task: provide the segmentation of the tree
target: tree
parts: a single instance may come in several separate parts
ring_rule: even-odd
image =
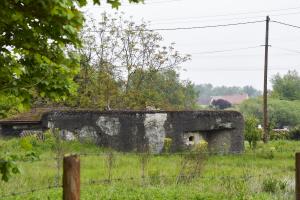
[[[71,46],[78,47],[81,43],[78,33],[82,27],[84,19],[83,15],[79,9],[87,4],[87,0],[2,0],[0,6],[0,100],[6,101],[0,104],[0,115],[4,116],[2,109],[8,110],[13,107],[24,105],[29,105],[33,96],[42,97],[46,97],[57,101],[63,99],[76,92],[76,85],[73,80],[78,71],[78,58],[73,54],[66,54],[66,47]],[[11,173],[16,173],[17,169],[9,162],[0,157],[1,164],[0,171],[4,180],[7,181]],[[107,0],[106,2],[110,4],[115,8],[121,5],[120,0]],[[129,2],[142,2],[142,0],[129,0]],[[100,0],[94,0],[94,4],[100,4]]]
[[[254,88],[255,87],[249,86],[244,86],[242,89],[243,92],[247,94],[248,94],[249,97],[256,97],[261,95],[261,92]]]
[[[229,87],[225,86],[219,86],[213,87],[213,85],[211,84],[201,84],[195,86],[196,90],[200,93],[200,98],[203,102],[207,102],[208,103],[211,97],[214,96],[232,95],[239,94],[248,94],[249,97],[256,97],[261,95],[261,92],[257,90],[251,86],[238,87],[236,86]]]
[[[287,74],[282,76],[282,77],[278,74],[273,77],[271,81],[273,85],[273,89],[272,96],[283,100],[300,100],[300,77],[297,72],[298,71],[288,71],[288,73]]]
[[[249,142],[250,147],[254,149],[256,148],[257,141],[261,140],[262,135],[262,131],[259,129],[258,128],[258,120],[253,116],[249,116],[245,118],[245,140]]]
[[[268,102],[268,106],[270,123],[276,128],[282,128],[285,126],[295,126],[300,123],[300,101],[292,101],[282,100],[271,98],[270,98]],[[259,121],[262,125],[262,118],[263,114],[262,107],[262,98],[257,98],[253,99],[249,99],[245,101],[239,106],[239,110],[243,113],[244,116],[255,116]]]
[[[79,95],[71,100],[71,104],[84,107],[123,109],[144,109],[148,106],[153,106],[161,108],[179,109],[185,107],[193,108],[197,96],[192,83],[188,81],[181,82],[176,71],[182,63],[190,59],[190,55],[181,55],[174,47],[174,43],[166,47],[161,45],[163,39],[159,34],[153,31],[148,31],[146,22],[136,23],[131,20],[125,19],[123,15],[112,17],[103,12],[101,20],[97,25],[92,19],[82,31],[81,36],[83,40],[82,48],[70,49],[70,52],[79,54],[81,58],[80,66],[80,74],[75,78],[79,86],[78,91]],[[167,91],[168,89],[173,91]]]
[[[83,15],[79,8],[85,6],[88,1],[85,0],[3,0],[0,5],[0,96],[11,95],[21,99],[21,103],[29,105],[31,98],[36,95],[53,99],[58,101],[64,99],[68,96],[76,91],[76,85],[73,80],[74,75],[78,73],[78,59],[74,54],[68,55],[66,52],[66,46],[80,46],[80,41],[78,33],[82,27],[84,20]],[[120,0],[108,0],[106,2],[117,8],[120,4]],[[100,4],[100,0],[94,0],[94,4]],[[129,2],[141,2],[141,0],[129,0]]]
[[[179,74],[173,69],[166,69],[168,70],[163,70],[153,74],[151,71],[147,70],[147,72],[143,72],[145,77],[143,82],[141,83],[139,93],[138,91],[139,100],[143,100],[140,105],[142,109],[143,108],[149,106],[153,106],[159,108],[170,110],[193,109],[197,107],[197,101],[198,93],[195,92],[194,85],[189,81],[181,81],[179,78]]]

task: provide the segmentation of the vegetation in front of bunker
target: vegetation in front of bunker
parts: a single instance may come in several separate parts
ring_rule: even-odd
[[[294,159],[293,152],[300,150],[296,141],[271,141],[267,146],[258,141],[255,152],[246,145],[246,153],[241,155],[212,155],[203,157],[196,153],[200,148],[202,152],[206,149],[204,144],[188,152],[161,154],[155,155],[147,153],[140,154],[134,153],[121,153],[108,149],[99,148],[95,145],[82,143],[75,141],[61,141],[65,153],[81,153],[82,193],[82,198],[87,199],[101,198],[106,199],[159,199],[163,198],[192,199],[245,199],[249,198],[258,199],[274,199],[274,196],[288,198],[293,196],[293,188],[290,183],[294,178]],[[55,138],[47,137],[44,142],[35,138],[27,139],[33,148],[27,149],[39,153],[39,159],[24,162],[16,161],[22,173],[14,175],[5,183],[0,181],[0,195],[13,190],[9,188],[21,188],[25,190],[48,185],[56,184],[57,178],[56,158],[57,150],[54,145]],[[30,146],[22,139],[1,140],[0,145],[13,154],[17,154]],[[43,193],[50,198],[57,198],[62,190],[58,189],[49,189]],[[20,197],[10,198],[17,199],[43,198],[41,192],[35,192]]]

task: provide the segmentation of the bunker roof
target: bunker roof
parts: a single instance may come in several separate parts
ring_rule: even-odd
[[[143,114],[152,113],[175,113],[182,112],[180,113],[193,112],[202,115],[240,115],[240,113],[236,111],[230,110],[175,110],[177,111],[171,110],[117,110],[112,110],[106,111],[77,108],[59,107],[54,107],[50,108],[49,107],[45,108],[32,108],[30,111],[26,112],[20,113],[11,117],[3,119],[0,119],[0,124],[31,124],[40,123],[43,116],[48,113],[58,112],[71,113],[76,113],[81,112],[88,113],[92,113],[115,114],[130,114],[139,113]]]

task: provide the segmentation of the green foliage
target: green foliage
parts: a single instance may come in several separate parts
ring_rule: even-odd
[[[285,140],[290,139],[290,132],[287,130],[271,130],[270,133],[270,139],[273,140]]]
[[[8,95],[0,94],[0,118],[3,118],[11,116],[18,113],[19,112],[26,111],[27,107],[22,104],[22,98],[19,98],[12,95]]]
[[[281,77],[279,74],[275,75],[272,79],[273,89],[272,96],[283,100],[300,100],[300,77],[297,72],[298,71],[289,71],[287,74]]]
[[[174,70],[170,69],[163,71],[154,73],[150,71],[142,71],[144,77],[141,83],[134,82],[129,86],[130,88],[124,98],[125,107],[140,109],[146,108],[148,106],[164,109],[170,110],[177,109],[192,109],[196,108],[197,93],[195,93],[193,88],[193,84],[189,82],[181,82],[178,73]],[[138,77],[132,76],[132,78],[141,79]]]
[[[31,142],[32,142],[32,138],[30,137],[24,137],[20,139],[20,146],[26,151],[28,151],[32,150],[33,146]]]
[[[20,173],[20,170],[17,165],[15,161],[16,161],[16,156],[10,155],[5,155],[4,157],[0,157],[0,168],[1,180],[8,182],[10,178],[11,178],[13,174],[17,174]]]
[[[208,151],[208,143],[206,141],[202,140],[200,142],[194,145],[194,147],[193,151],[199,153],[207,153]]]
[[[268,178],[264,180],[263,179],[262,190],[265,192],[271,193],[275,193],[278,190],[282,190],[282,191],[286,190],[287,186],[287,182],[285,181],[278,180],[272,177],[270,177]]]
[[[270,160],[274,159],[275,155],[276,148],[274,147],[264,147],[266,148],[262,148],[258,150],[258,156],[265,159],[270,159]]]
[[[195,92],[194,85],[189,81],[181,81],[177,70],[181,64],[190,59],[190,55],[181,55],[174,47],[174,43],[167,46],[162,46],[163,37],[158,33],[151,31],[146,31],[148,24],[144,23],[137,23],[130,19],[126,19],[122,14],[116,17],[112,17],[103,12],[100,23],[96,24],[92,21],[89,26],[86,26],[81,33],[81,37],[83,41],[82,47],[77,49],[70,49],[70,53],[80,54],[80,72],[76,78],[79,87],[77,96],[71,96],[67,101],[67,105],[90,108],[105,109],[144,109],[151,107],[165,109],[192,109],[197,107],[196,101],[199,94]]]
[[[262,190],[265,192],[274,193],[276,192],[277,184],[277,180],[276,180],[271,177],[272,178],[265,179],[263,182],[262,186]]]
[[[268,102],[269,118],[270,122],[273,124],[275,128],[282,128],[285,126],[292,126],[292,127],[298,124],[300,124],[300,101],[289,101],[270,98],[269,98]],[[254,99],[250,99],[245,101],[239,106],[239,110],[243,113],[244,116],[254,116],[258,119],[259,119],[260,124],[262,124],[262,115],[263,117],[262,108],[262,99],[260,98],[256,98]]]
[[[259,129],[258,128],[258,120],[253,116],[249,116],[251,117],[246,117],[245,122],[245,141],[246,139],[249,143],[251,148],[255,149],[256,147],[257,141],[261,140],[262,134],[261,130]]]
[[[0,6],[0,36],[1,49],[0,60],[2,64],[0,68],[0,94],[8,94],[20,98],[22,102],[28,104],[31,97],[35,94],[51,98],[55,100],[63,99],[67,95],[74,90],[75,86],[72,79],[77,70],[76,59],[65,55],[65,45],[80,45],[77,33],[80,29],[83,22],[83,17],[80,11],[75,8],[75,2],[68,0],[61,1],[51,0],[39,0],[35,1],[31,0],[28,1],[4,1]]]
[[[160,183],[161,179],[160,181],[160,171],[156,169],[152,170],[151,170],[148,172],[150,184],[152,185],[156,185]]]
[[[24,156],[21,160],[26,161],[31,161],[31,162],[40,160],[40,156],[37,152],[33,151],[28,151],[30,152],[26,152]]]
[[[81,190],[81,199],[125,200],[138,199],[144,200],[155,199],[172,199],[183,200],[187,199],[200,200],[216,200],[231,199],[235,200],[248,199],[255,200],[294,199],[294,185],[292,184],[294,180],[294,167],[295,163],[294,153],[300,151],[299,142],[295,141],[271,141],[267,144],[259,143],[257,148],[268,149],[272,147],[276,147],[276,156],[272,159],[268,159],[258,156],[258,150],[254,151],[246,148],[245,154],[233,155],[211,155],[205,162],[205,166],[200,176],[195,176],[182,183],[175,184],[183,162],[182,155],[174,154],[170,154],[169,156],[159,155],[152,156],[148,164],[144,181],[140,178],[141,163],[139,157],[134,153],[114,153],[116,161],[112,173],[113,177],[111,183],[107,183],[99,184],[96,180],[107,179],[108,172],[107,161],[104,156],[98,156],[98,154],[107,152],[107,149],[101,149],[95,145],[91,145],[81,144],[75,141],[65,143],[69,153],[77,153],[75,152],[88,153],[84,156],[81,156],[81,184],[88,183],[90,185]],[[12,178],[7,182],[0,182],[0,197],[4,196],[11,193],[16,193],[24,191],[31,191],[36,188],[45,187],[53,184],[53,178],[57,172],[53,158],[56,153],[49,148],[44,148],[42,154],[40,155],[41,159],[34,162],[17,162],[23,173]],[[38,190],[21,195],[4,198],[10,200],[51,199],[60,199],[62,195],[62,189],[56,189]],[[21,151],[18,138],[7,140],[0,140],[0,148],[6,151]],[[275,193],[263,192],[263,180],[270,178],[272,174],[273,179],[277,180]],[[190,171],[185,172],[195,172],[197,165],[190,165]],[[189,173],[185,173],[182,175],[189,175]],[[95,184],[90,180],[95,180]]]
[[[16,99],[13,103],[18,106],[24,105],[29,106],[33,97],[51,98],[54,102],[64,100],[69,96],[75,93],[77,88],[73,80],[74,76],[78,73],[78,58],[76,54],[66,54],[66,47],[79,47],[81,43],[78,33],[81,29],[84,21],[83,13],[80,11],[80,7],[85,6],[88,2],[84,0],[27,0],[9,1],[5,0],[0,3],[0,61],[1,65],[0,70],[0,98],[3,96],[9,96]],[[116,9],[121,5],[120,0],[107,0],[106,2]],[[144,2],[141,0],[128,0],[135,3]],[[94,0],[94,4],[100,4],[100,0]],[[9,108],[15,105],[6,104]],[[3,111],[0,104],[0,113]]]
[[[245,176],[245,179],[236,179],[231,177],[225,176],[221,178],[221,185],[228,191],[228,195],[230,199],[235,199],[236,196],[236,199],[248,199],[249,194],[248,196],[249,190],[246,181],[247,180]]]

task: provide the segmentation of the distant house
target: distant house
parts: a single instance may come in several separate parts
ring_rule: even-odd
[[[227,101],[233,105],[237,105],[241,104],[241,103],[249,98],[248,94],[236,94],[234,95],[217,96],[212,96],[211,101],[210,99],[210,104],[214,101],[221,99],[225,100],[226,101]]]
[[[197,102],[198,102],[199,105],[209,105],[211,100],[211,97],[205,97],[207,98],[202,97],[204,98],[200,97]]]

